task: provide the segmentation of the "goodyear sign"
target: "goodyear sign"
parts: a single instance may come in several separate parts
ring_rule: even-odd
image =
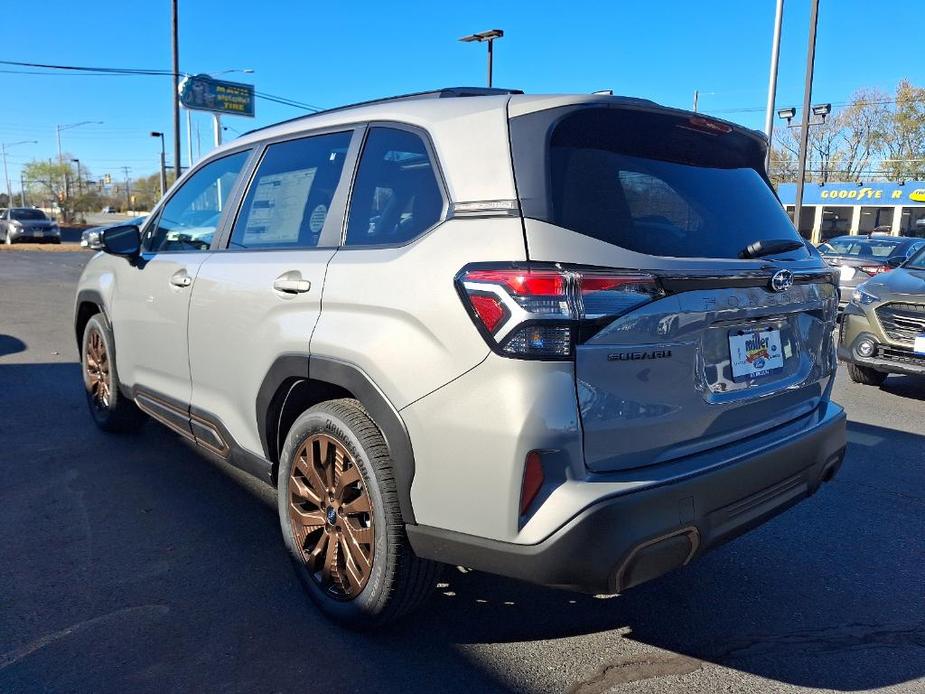
[[[820,205],[919,206],[925,205],[925,181],[908,181],[903,184],[886,182],[861,185],[848,183],[808,184],[804,186],[804,205]],[[785,183],[778,186],[778,194],[784,204],[794,204],[796,187],[795,183]]]
[[[184,107],[194,110],[201,110],[239,116],[254,117],[254,85],[217,80],[206,74],[192,76],[187,76],[179,85],[180,100]]]

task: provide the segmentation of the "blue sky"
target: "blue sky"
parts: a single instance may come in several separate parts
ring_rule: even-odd
[[[357,0],[347,3],[180,0],[181,71],[196,73],[247,67],[255,74],[226,76],[254,83],[259,90],[325,107],[382,96],[453,85],[483,85],[485,77],[485,46],[457,42],[460,35],[496,27],[506,30],[495,51],[495,84],[535,93],[613,89],[615,93],[650,98],[668,105],[690,107],[694,89],[701,90],[700,109],[758,128],[763,127],[774,0],[555,2],[414,2]],[[130,166],[132,177],[157,171],[160,144],[148,134],[152,130],[171,132],[170,77],[42,76],[0,73],[0,142],[40,140],[9,150],[10,176],[17,181],[22,162],[56,155],[55,125],[93,119],[105,123],[63,131],[63,147],[97,175],[108,173],[121,180],[121,165]],[[111,67],[170,69],[170,1],[152,0],[117,4],[46,0],[39,11],[29,3],[7,3],[3,11],[4,38],[0,60]],[[902,77],[925,84],[925,64],[921,52],[922,4],[913,0],[821,0],[814,102],[843,102],[859,87],[876,86],[890,91]],[[777,105],[801,103],[810,0],[786,0]],[[255,119],[228,117],[225,123],[241,131],[299,115],[299,110],[259,100]],[[211,119],[202,113],[193,119],[200,129],[203,154],[211,147]]]

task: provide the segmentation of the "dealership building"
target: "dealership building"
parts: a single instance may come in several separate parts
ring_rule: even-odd
[[[806,184],[804,188],[803,205],[798,226],[801,235],[817,244],[835,236],[883,231],[888,231],[894,235],[925,237],[925,181],[907,181],[891,183],[844,183]],[[793,216],[796,188],[795,182],[778,185],[778,194],[789,214]]]

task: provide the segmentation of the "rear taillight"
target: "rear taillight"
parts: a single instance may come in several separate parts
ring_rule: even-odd
[[[863,266],[859,266],[859,269],[872,276],[880,273],[887,272],[893,269],[890,265],[867,265]]]
[[[458,291],[478,328],[495,351],[508,357],[542,359],[571,359],[576,345],[587,340],[614,319],[665,294],[653,275],[632,271],[566,268],[550,265],[525,264],[480,264],[465,267],[456,277]]]

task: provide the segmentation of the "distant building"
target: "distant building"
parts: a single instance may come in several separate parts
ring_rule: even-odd
[[[849,234],[868,233],[875,230],[888,231],[894,235],[925,237],[925,181],[907,181],[900,183],[846,183],[806,184],[804,188],[803,206],[798,226],[801,235],[817,244],[836,236]],[[796,188],[795,182],[778,185],[778,194],[788,213],[793,217]]]

